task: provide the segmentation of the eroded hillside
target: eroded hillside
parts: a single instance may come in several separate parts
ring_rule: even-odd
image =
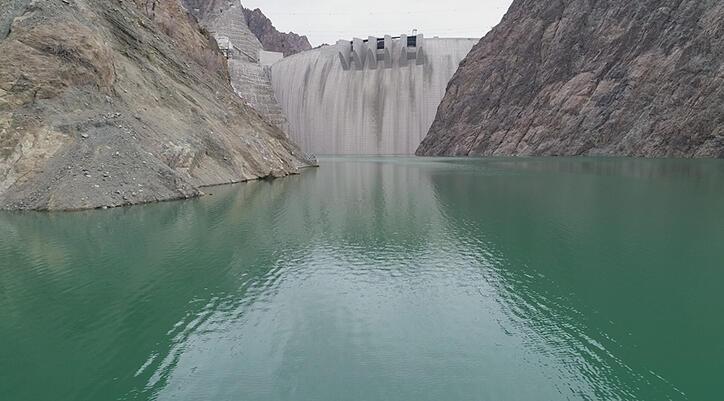
[[[0,208],[58,210],[108,207],[197,196],[203,186],[243,181],[262,177],[291,175],[308,164],[279,129],[271,125],[236,95],[230,85],[226,64],[215,43],[176,0],[159,1],[49,0],[1,0],[0,6]]]
[[[310,50],[312,47],[307,37],[299,35],[293,32],[284,33],[277,30],[270,19],[264,15],[262,11],[258,8],[253,10],[244,8],[244,13],[246,22],[250,29],[262,44],[265,50],[270,51],[283,53],[285,57],[299,53],[303,51]]]

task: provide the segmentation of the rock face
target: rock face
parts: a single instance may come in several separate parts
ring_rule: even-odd
[[[419,155],[620,155],[652,157],[724,157],[724,2],[717,0],[649,0],[643,1],[611,0],[601,1],[579,0],[515,0],[504,19],[473,49],[452,80],[430,132],[417,151]]]
[[[296,173],[307,164],[280,130],[267,122],[254,110],[238,98],[230,86],[225,62],[215,42],[206,36],[177,0],[156,1],[56,0],[0,0],[0,209],[64,210],[117,206],[192,197],[200,194],[200,187]]]
[[[306,36],[301,36],[293,32],[287,33],[279,32],[273,25],[270,19],[266,17],[260,9],[251,10],[245,8],[244,11],[246,22],[250,29],[260,41],[265,50],[282,53],[286,57],[312,48]]]
[[[227,62],[232,85],[239,96],[260,113],[270,122],[286,132],[288,128],[287,120],[275,97],[272,89],[269,70],[260,64],[259,52],[264,50],[261,42],[251,31],[247,25],[242,4],[237,0],[183,0],[184,5],[197,18],[201,25],[211,33],[225,50],[228,58]]]

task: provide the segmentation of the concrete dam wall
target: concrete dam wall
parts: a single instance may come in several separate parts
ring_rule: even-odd
[[[358,154],[367,155],[412,155],[429,130],[449,81],[456,71],[460,63],[479,39],[424,38],[420,35],[408,37],[403,35],[398,38],[369,38],[365,40],[341,41],[334,45],[308,51],[284,59],[272,65],[272,85],[276,97],[287,117],[290,137],[306,152],[324,155]]]

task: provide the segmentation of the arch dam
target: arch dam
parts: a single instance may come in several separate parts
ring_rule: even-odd
[[[408,36],[402,35],[397,37],[359,39],[340,41],[335,45],[318,48],[282,59],[271,66],[272,85],[274,93],[288,120],[288,135],[306,152],[321,155],[412,155],[426,135],[432,124],[448,83],[462,61],[479,39],[447,38],[426,38],[422,35]]]

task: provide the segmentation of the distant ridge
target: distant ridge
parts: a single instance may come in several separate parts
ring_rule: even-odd
[[[270,19],[266,17],[259,8],[252,10],[244,8],[244,13],[247,24],[250,29],[262,44],[265,50],[270,51],[283,53],[285,57],[313,48],[312,47],[306,36],[301,36],[293,32],[285,33],[279,32],[273,25]]]

